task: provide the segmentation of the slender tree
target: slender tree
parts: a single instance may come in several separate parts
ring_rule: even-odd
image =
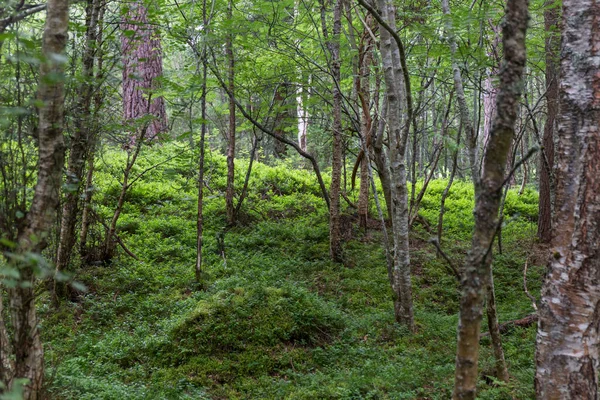
[[[79,201],[86,162],[87,157],[90,153],[91,140],[93,135],[92,128],[91,108],[94,91],[98,89],[92,80],[94,76],[94,63],[96,51],[99,46],[97,42],[98,28],[98,19],[103,5],[100,0],[88,0],[86,7],[86,37],[82,60],[82,72],[83,84],[80,92],[81,96],[77,105],[75,124],[75,129],[71,139],[67,172],[67,186],[68,190],[63,205],[59,241],[56,259],[56,272],[62,271],[67,267],[75,241],[75,229],[79,208]],[[55,301],[57,298],[57,289],[62,287],[55,282],[54,291]]]
[[[553,184],[554,144],[554,132],[556,128],[556,118],[558,110],[559,88],[559,74],[558,55],[560,51],[560,35],[557,30],[560,12],[555,0],[547,0],[545,4],[544,17],[544,22],[546,34],[545,42],[546,62],[546,89],[547,117],[544,129],[540,154],[539,177],[539,198],[538,235],[541,242],[549,243],[552,236],[552,205],[554,193]]]
[[[236,129],[236,115],[235,92],[235,61],[233,47],[233,33],[229,32],[226,37],[225,51],[227,60],[229,108],[229,120],[227,142],[227,181],[225,198],[226,206],[227,223],[232,226],[235,222],[234,189],[235,167]],[[227,17],[232,24],[233,15],[233,0],[228,0]]]
[[[450,9],[448,0],[442,0],[442,9],[446,19],[445,31],[448,38],[452,61],[452,66],[454,85],[459,108],[460,118],[466,132],[466,139],[467,144],[471,177],[475,190],[475,196],[477,197],[479,193],[480,182],[478,162],[477,132],[470,114],[467,103],[464,90],[464,85],[460,69],[456,59],[457,55],[458,47],[450,19]]]
[[[64,0],[49,0],[42,42],[42,51],[45,61],[41,64],[38,90],[39,108],[38,140],[39,154],[37,181],[32,202],[26,217],[19,229],[15,252],[18,257],[12,257],[10,253],[4,254],[19,271],[20,275],[19,283],[14,287],[7,290],[11,326],[11,341],[0,311],[0,341],[1,364],[0,377],[5,385],[10,389],[17,379],[27,379],[23,394],[24,400],[34,400],[41,399],[44,380],[44,357],[35,305],[35,258],[31,255],[40,253],[47,247],[49,231],[55,220],[61,185],[64,160],[63,119],[64,109],[64,53],[67,41],[68,17],[68,2]]]
[[[202,275],[202,265],[203,259],[202,255],[203,247],[203,239],[204,223],[203,212],[204,190],[205,156],[205,141],[207,128],[206,113],[206,105],[208,66],[207,67],[208,59],[207,46],[205,37],[202,44],[200,55],[202,66],[202,80],[200,104],[201,110],[201,130],[200,139],[198,145],[199,149],[198,172],[198,188],[197,225],[197,232],[195,278],[197,283],[200,284],[203,282]],[[206,0],[203,0],[202,18],[205,36],[208,34],[208,20],[206,6]]]
[[[403,51],[401,52],[401,42],[391,36],[395,29],[395,8],[389,0],[378,0],[378,4],[381,15],[371,13],[380,23],[380,49],[386,87],[387,107],[387,122],[389,129],[389,165],[385,167],[390,170],[390,197],[393,240],[394,244],[393,253],[393,270],[390,277],[394,298],[395,319],[399,323],[407,326],[410,330],[414,330],[414,317],[412,299],[412,287],[410,271],[409,235],[409,220],[407,178],[405,156],[410,122],[409,101],[405,65],[403,66]],[[407,112],[407,118],[403,118],[403,112]]]
[[[340,59],[340,40],[341,28],[342,0],[336,0],[334,5],[333,14],[333,24],[332,35],[329,35],[327,27],[325,11],[325,2],[321,0],[321,21],[323,33],[326,40],[330,56],[329,66],[331,71],[332,81],[333,109],[333,117],[332,132],[333,136],[332,157],[332,172],[330,189],[329,193],[330,199],[329,217],[330,235],[330,256],[333,261],[342,263],[343,259],[342,239],[340,229],[340,196],[341,190],[342,156],[343,145],[342,138],[342,116],[341,112],[342,104]]]
[[[505,179],[505,168],[509,150],[514,136],[514,128],[522,86],[522,78],[526,60],[525,41],[528,18],[528,1],[516,0],[508,0],[506,7],[506,16],[503,28],[503,41],[504,61],[500,76],[500,86],[497,96],[497,109],[492,126],[489,143],[484,155],[482,175],[480,181],[480,192],[476,199],[475,211],[475,225],[471,249],[466,259],[462,280],[455,377],[453,399],[474,399],[476,395],[477,373],[479,353],[480,328],[483,311],[483,302],[491,281],[491,250],[499,219],[498,215]]]

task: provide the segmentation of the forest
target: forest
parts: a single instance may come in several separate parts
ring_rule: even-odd
[[[599,399],[600,340],[600,4],[589,0],[1,0],[0,11],[0,400],[104,399]]]

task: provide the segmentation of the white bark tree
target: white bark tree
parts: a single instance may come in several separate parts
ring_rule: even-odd
[[[599,347],[598,332],[600,321],[600,251],[598,245],[600,238],[600,86],[598,78],[600,59],[597,54],[600,47],[600,29],[597,22],[600,5],[594,0],[563,0],[563,9],[561,67],[558,126],[558,144],[555,155],[556,198],[552,237],[552,249],[540,304],[537,346],[536,394],[538,399],[598,399]]]

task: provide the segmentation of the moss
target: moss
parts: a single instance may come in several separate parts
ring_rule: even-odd
[[[205,300],[199,301],[194,308],[170,333],[177,351],[183,354],[212,354],[224,352],[241,351],[251,346],[273,346],[284,343],[305,346],[312,346],[332,340],[344,326],[341,312],[309,291],[296,287],[254,287],[246,288],[240,287],[217,293]]]

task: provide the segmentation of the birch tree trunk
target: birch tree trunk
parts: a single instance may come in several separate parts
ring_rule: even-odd
[[[98,89],[94,96],[94,106],[92,122],[94,128],[93,138],[91,138],[91,147],[87,156],[86,180],[84,190],[81,220],[80,240],[79,245],[80,255],[84,260],[87,256],[87,240],[90,224],[91,226],[91,203],[93,195],[93,188],[94,160],[97,143],[101,130],[99,120],[99,112],[102,107],[104,99],[104,92]],[[100,9],[97,17],[98,21],[97,24],[98,28],[96,40],[98,44],[95,55],[97,62],[95,81],[100,83],[106,74],[103,70],[104,54],[102,47],[103,39],[103,31],[104,17],[106,10],[103,3],[99,3]]]
[[[538,399],[598,399],[599,348],[598,333],[600,321],[600,249],[600,144],[600,85],[598,79],[600,60],[597,55],[600,48],[600,30],[597,20],[600,10],[600,4],[592,0],[563,0],[560,96],[555,172],[556,176],[556,205],[553,223],[552,250],[540,303],[537,343],[535,387]]]
[[[394,267],[391,284],[394,296],[394,302],[395,318],[398,323],[407,326],[410,330],[414,330],[414,319],[412,301],[412,288],[410,272],[410,261],[408,236],[409,226],[406,160],[405,156],[408,131],[404,126],[410,122],[402,118],[401,110],[406,110],[406,91],[403,72],[401,66],[398,46],[387,29],[380,25],[381,42],[380,47],[385,82],[388,108],[389,145],[389,159],[391,203],[391,214],[394,246],[393,255],[393,263]],[[378,0],[381,18],[389,27],[395,30],[395,15],[393,7],[387,0]]]
[[[308,113],[306,109],[303,104],[303,88],[299,83],[296,93],[297,113],[298,145],[303,151],[307,151],[307,140],[308,118]]]
[[[484,299],[490,282],[491,250],[499,219],[498,214],[504,184],[506,160],[514,135],[514,128],[522,86],[522,78],[526,59],[525,40],[528,18],[528,1],[516,0],[508,0],[503,31],[504,63],[500,75],[500,86],[497,97],[497,112],[491,129],[489,143],[484,156],[482,176],[480,182],[480,192],[476,199],[475,212],[475,226],[471,249],[466,259],[462,281],[455,378],[453,399],[475,399],[478,374],[479,342]]]
[[[61,185],[64,160],[63,119],[64,111],[64,52],[67,40],[68,16],[68,2],[64,0],[49,0],[42,43],[42,50],[45,60],[41,65],[38,92],[38,98],[42,104],[39,108],[39,124],[38,128],[39,146],[38,176],[32,203],[25,222],[18,235],[17,253],[24,256],[24,260],[13,262],[20,271],[20,284],[8,290],[13,339],[11,348],[14,352],[14,368],[4,383],[10,388],[17,378],[28,378],[28,384],[24,387],[23,398],[27,400],[41,400],[44,376],[44,358],[35,305],[35,284],[34,265],[27,261],[27,255],[33,253],[39,254],[47,245],[48,232],[55,220]],[[6,337],[3,331],[0,336]]]

